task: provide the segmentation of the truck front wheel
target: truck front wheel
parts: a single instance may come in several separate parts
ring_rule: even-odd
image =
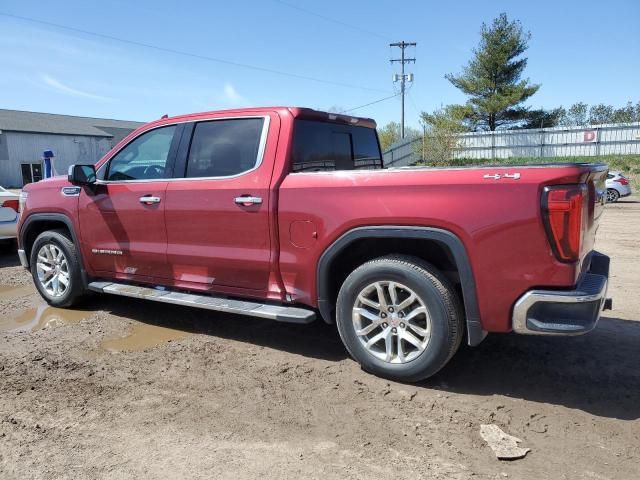
[[[459,348],[463,334],[463,315],[458,296],[450,282],[433,266],[417,258],[406,256],[388,256],[372,260],[360,266],[347,277],[340,290],[337,302],[337,324],[340,336],[348,351],[361,365],[364,370],[389,379],[413,382],[432,376],[442,368]]]
[[[34,283],[40,294],[50,305],[58,307],[69,307],[75,304],[85,292],[83,286],[79,260],[75,245],[68,237],[64,230],[52,230],[41,233],[36,239],[31,250],[30,266]]]

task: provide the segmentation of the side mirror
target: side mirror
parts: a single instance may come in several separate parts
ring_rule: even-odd
[[[82,165],[77,164],[69,166],[68,178],[69,182],[75,185],[91,185],[96,182],[97,178],[96,170],[94,165]]]

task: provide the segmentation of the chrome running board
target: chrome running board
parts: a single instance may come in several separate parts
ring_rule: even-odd
[[[96,281],[89,283],[88,288],[93,291],[97,292],[150,300],[223,312],[263,318],[284,322],[305,324],[312,322],[315,318],[315,312],[309,309],[283,305],[261,303],[250,301],[232,299],[192,293],[184,293],[180,292],[113,282]]]

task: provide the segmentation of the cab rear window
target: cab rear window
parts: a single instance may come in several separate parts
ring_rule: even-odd
[[[343,170],[382,169],[382,158],[375,130],[371,128],[308,120],[296,120],[294,127],[294,135],[292,159],[292,172],[330,171]]]

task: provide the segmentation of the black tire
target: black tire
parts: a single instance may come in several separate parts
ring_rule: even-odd
[[[620,193],[615,189],[607,189],[607,203],[614,203],[618,201],[620,197]]]
[[[414,382],[430,377],[439,371],[457,351],[464,335],[464,317],[459,298],[451,283],[434,266],[415,257],[395,255],[378,258],[367,262],[351,273],[344,282],[339,292],[336,309],[337,313],[336,321],[341,339],[351,356],[358,361],[364,370],[379,376],[397,381]],[[417,357],[405,363],[391,363],[375,356],[361,343],[352,319],[352,310],[359,295],[365,288],[376,282],[397,282],[404,285],[413,291],[427,308],[431,322],[431,335],[424,350]]]
[[[38,291],[48,304],[57,307],[70,307],[76,304],[86,292],[83,282],[81,271],[81,266],[76,247],[65,230],[59,229],[42,232],[36,239],[31,248],[30,261],[30,267],[34,283]],[[38,253],[46,244],[51,244],[61,250],[66,258],[68,269],[69,285],[61,295],[57,296],[52,295],[46,291],[38,276],[37,264],[38,260]]]

